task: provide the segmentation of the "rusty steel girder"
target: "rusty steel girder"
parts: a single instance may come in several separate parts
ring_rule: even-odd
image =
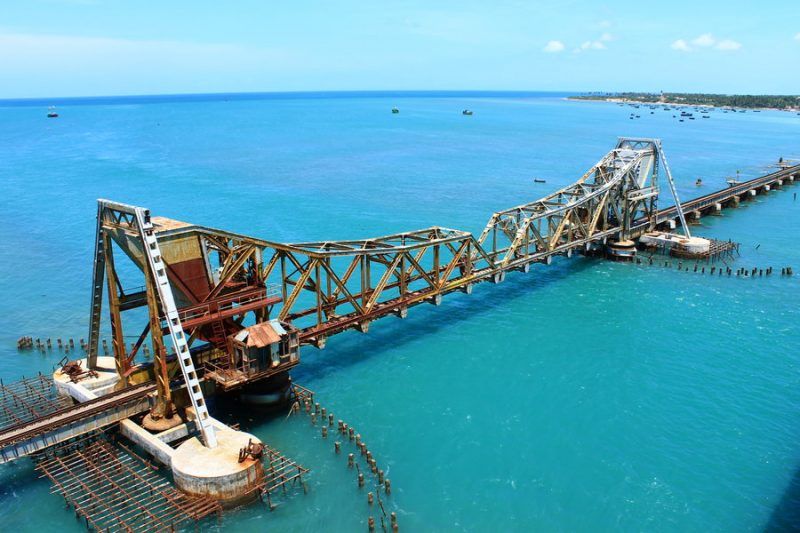
[[[669,171],[658,139],[623,139],[574,183],[538,200],[493,214],[480,235],[455,229],[436,227],[360,240],[310,242],[291,244],[279,243],[217,229],[154,217],[153,226],[163,249],[163,259],[182,322],[186,322],[190,343],[198,339],[215,344],[240,328],[247,313],[254,312],[256,322],[267,320],[274,307],[280,320],[289,322],[300,331],[300,342],[323,347],[328,336],[350,328],[366,331],[371,321],[386,315],[405,316],[409,307],[426,302],[439,304],[443,295],[456,290],[470,292],[474,284],[483,281],[501,282],[508,270],[527,270],[532,262],[548,262],[553,255],[569,254],[610,238],[625,239],[656,226],[659,166]],[[153,307],[152,297],[146,299],[146,291],[126,293],[119,285],[108,249],[113,241],[137,265],[146,270],[132,218],[122,204],[104,201],[99,204],[98,229],[90,352],[97,353],[96,339],[103,278],[107,276],[112,322],[119,324],[119,312],[138,306]],[[130,353],[125,349],[120,328],[115,328],[115,350],[122,372],[129,365],[140,342]],[[164,320],[161,311],[150,309],[150,328]],[[147,334],[146,325],[140,340]]]

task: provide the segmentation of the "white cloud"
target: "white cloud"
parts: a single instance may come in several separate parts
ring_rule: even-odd
[[[592,49],[599,50],[604,49],[607,47],[600,41],[586,41],[588,42],[584,42],[581,46],[582,49]]]
[[[608,33],[603,33],[600,38],[600,41],[607,42],[614,40],[614,38],[612,34]]]
[[[671,44],[671,48],[678,51],[687,52],[691,51],[691,47],[688,44],[684,39],[678,39]]]
[[[742,45],[738,42],[730,39],[726,39],[719,42],[715,47],[717,50],[726,51],[734,51],[740,49]]]
[[[730,39],[723,39],[718,41],[709,33],[705,33],[691,40],[691,44],[684,39],[678,39],[671,44],[672,49],[684,52],[689,52],[693,50],[693,47],[712,48],[721,51],[732,51],[739,50],[742,46],[740,42]]]
[[[692,40],[692,44],[696,46],[704,47],[708,47],[712,46],[717,42],[710,33],[706,33],[699,36]]]
[[[613,24],[609,21],[607,20],[603,20],[599,22],[598,25],[601,28],[610,28],[612,25]]]
[[[557,53],[563,51],[565,48],[564,44],[560,41],[556,40],[550,40],[542,50],[549,53]]]
[[[794,40],[796,40],[800,41],[800,33],[798,33],[794,36]]]

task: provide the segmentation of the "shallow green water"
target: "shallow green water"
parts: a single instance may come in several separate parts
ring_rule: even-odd
[[[390,318],[372,324],[368,336],[350,331],[330,339],[326,350],[305,349],[294,380],[316,391],[320,402],[358,429],[392,481],[394,492],[385,504],[397,513],[403,531],[759,530],[797,527],[800,498],[800,396],[798,364],[800,278],[720,279],[670,269],[575,258],[509,275],[503,285],[480,284],[471,295],[450,294],[440,306],[414,307],[406,320]],[[283,241],[366,237],[436,225],[479,231],[493,211],[532,200],[573,181],[614,145],[617,135],[661,137],[683,199],[719,188],[736,169],[754,177],[780,156],[800,156],[800,117],[785,113],[712,114],[711,119],[680,123],[664,111],[640,110],[641,120],[628,120],[630,109],[608,104],[568,102],[556,95],[349,96],[309,95],[290,98],[85,101],[60,105],[61,118],[46,121],[43,106],[0,106],[0,178],[4,186],[0,215],[0,284],[4,325],[0,330],[0,378],[51,370],[61,355],[16,352],[19,335],[81,337],[86,333],[96,197],[149,206],[153,213]],[[246,428],[311,469],[307,495],[295,494],[271,512],[257,505],[225,515],[219,527],[232,530],[365,531],[368,506],[342,456],[303,418],[265,417],[249,411],[239,417]],[[732,266],[800,266],[800,205],[789,187],[717,217],[706,218],[695,233],[742,242],[742,254]],[[84,529],[26,462],[0,469],[0,521],[8,530],[67,531]],[[227,420],[233,407],[220,404],[213,414]]]

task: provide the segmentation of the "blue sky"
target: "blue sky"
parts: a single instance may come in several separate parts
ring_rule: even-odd
[[[565,1],[384,1],[348,0],[271,2],[267,1],[205,1],[0,0],[0,98],[97,95],[314,90],[595,90],[650,90],[743,93],[800,93],[800,0],[631,2]]]

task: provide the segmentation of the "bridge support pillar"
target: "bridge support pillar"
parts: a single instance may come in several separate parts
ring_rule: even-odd
[[[406,307],[400,307],[395,313],[399,318],[404,319],[407,317],[408,313],[408,308]]]
[[[571,258],[573,254],[573,250],[571,248],[566,251],[566,256],[567,258]]]
[[[441,294],[437,294],[432,297],[429,300],[433,305],[438,306],[441,304],[442,300],[442,296]]]
[[[722,208],[722,204],[720,203],[715,203],[713,207],[714,210],[714,214],[719,215],[721,214]]]
[[[545,259],[545,263],[546,265],[550,265],[552,262],[552,256],[547,256]]]
[[[521,267],[521,271],[524,273],[529,273],[530,269],[530,263],[526,263]]]
[[[260,443],[259,439],[250,434],[232,429],[217,422],[215,426],[217,430],[218,446],[214,448],[206,448],[198,438],[192,438],[179,445],[171,456],[171,469],[176,486],[184,493],[199,496],[209,496],[217,500],[225,507],[233,507],[256,498],[258,494],[257,487],[264,478],[265,474],[261,459],[247,456],[240,462],[240,450],[250,443]]]
[[[359,322],[356,327],[356,329],[362,333],[368,333],[370,322],[369,320],[364,320],[366,321]]]
[[[668,226],[670,230],[675,230],[676,228],[676,223],[674,219],[670,219],[668,222]]]
[[[796,177],[798,177],[798,175],[789,175],[788,178],[787,178],[790,183],[792,183],[794,182]]]
[[[492,282],[496,284],[503,282],[505,278],[505,273],[506,272],[502,271],[500,272],[496,272],[492,277]]]
[[[748,192],[749,196],[754,197],[755,197],[757,193],[755,189],[750,189]]]
[[[692,223],[697,224],[699,224],[702,216],[700,210],[696,210],[691,212],[691,219]]]
[[[775,183],[776,188],[779,188],[783,186],[783,180],[777,180]]]
[[[739,196],[737,195],[736,195],[731,198],[731,203],[732,207],[737,208],[738,208],[741,200]]]
[[[771,190],[770,185],[764,185],[763,189],[764,191],[765,192],[769,192]]]
[[[461,290],[465,293],[469,295],[470,294],[472,294],[473,289],[473,285],[472,283],[468,283],[461,287]]]

